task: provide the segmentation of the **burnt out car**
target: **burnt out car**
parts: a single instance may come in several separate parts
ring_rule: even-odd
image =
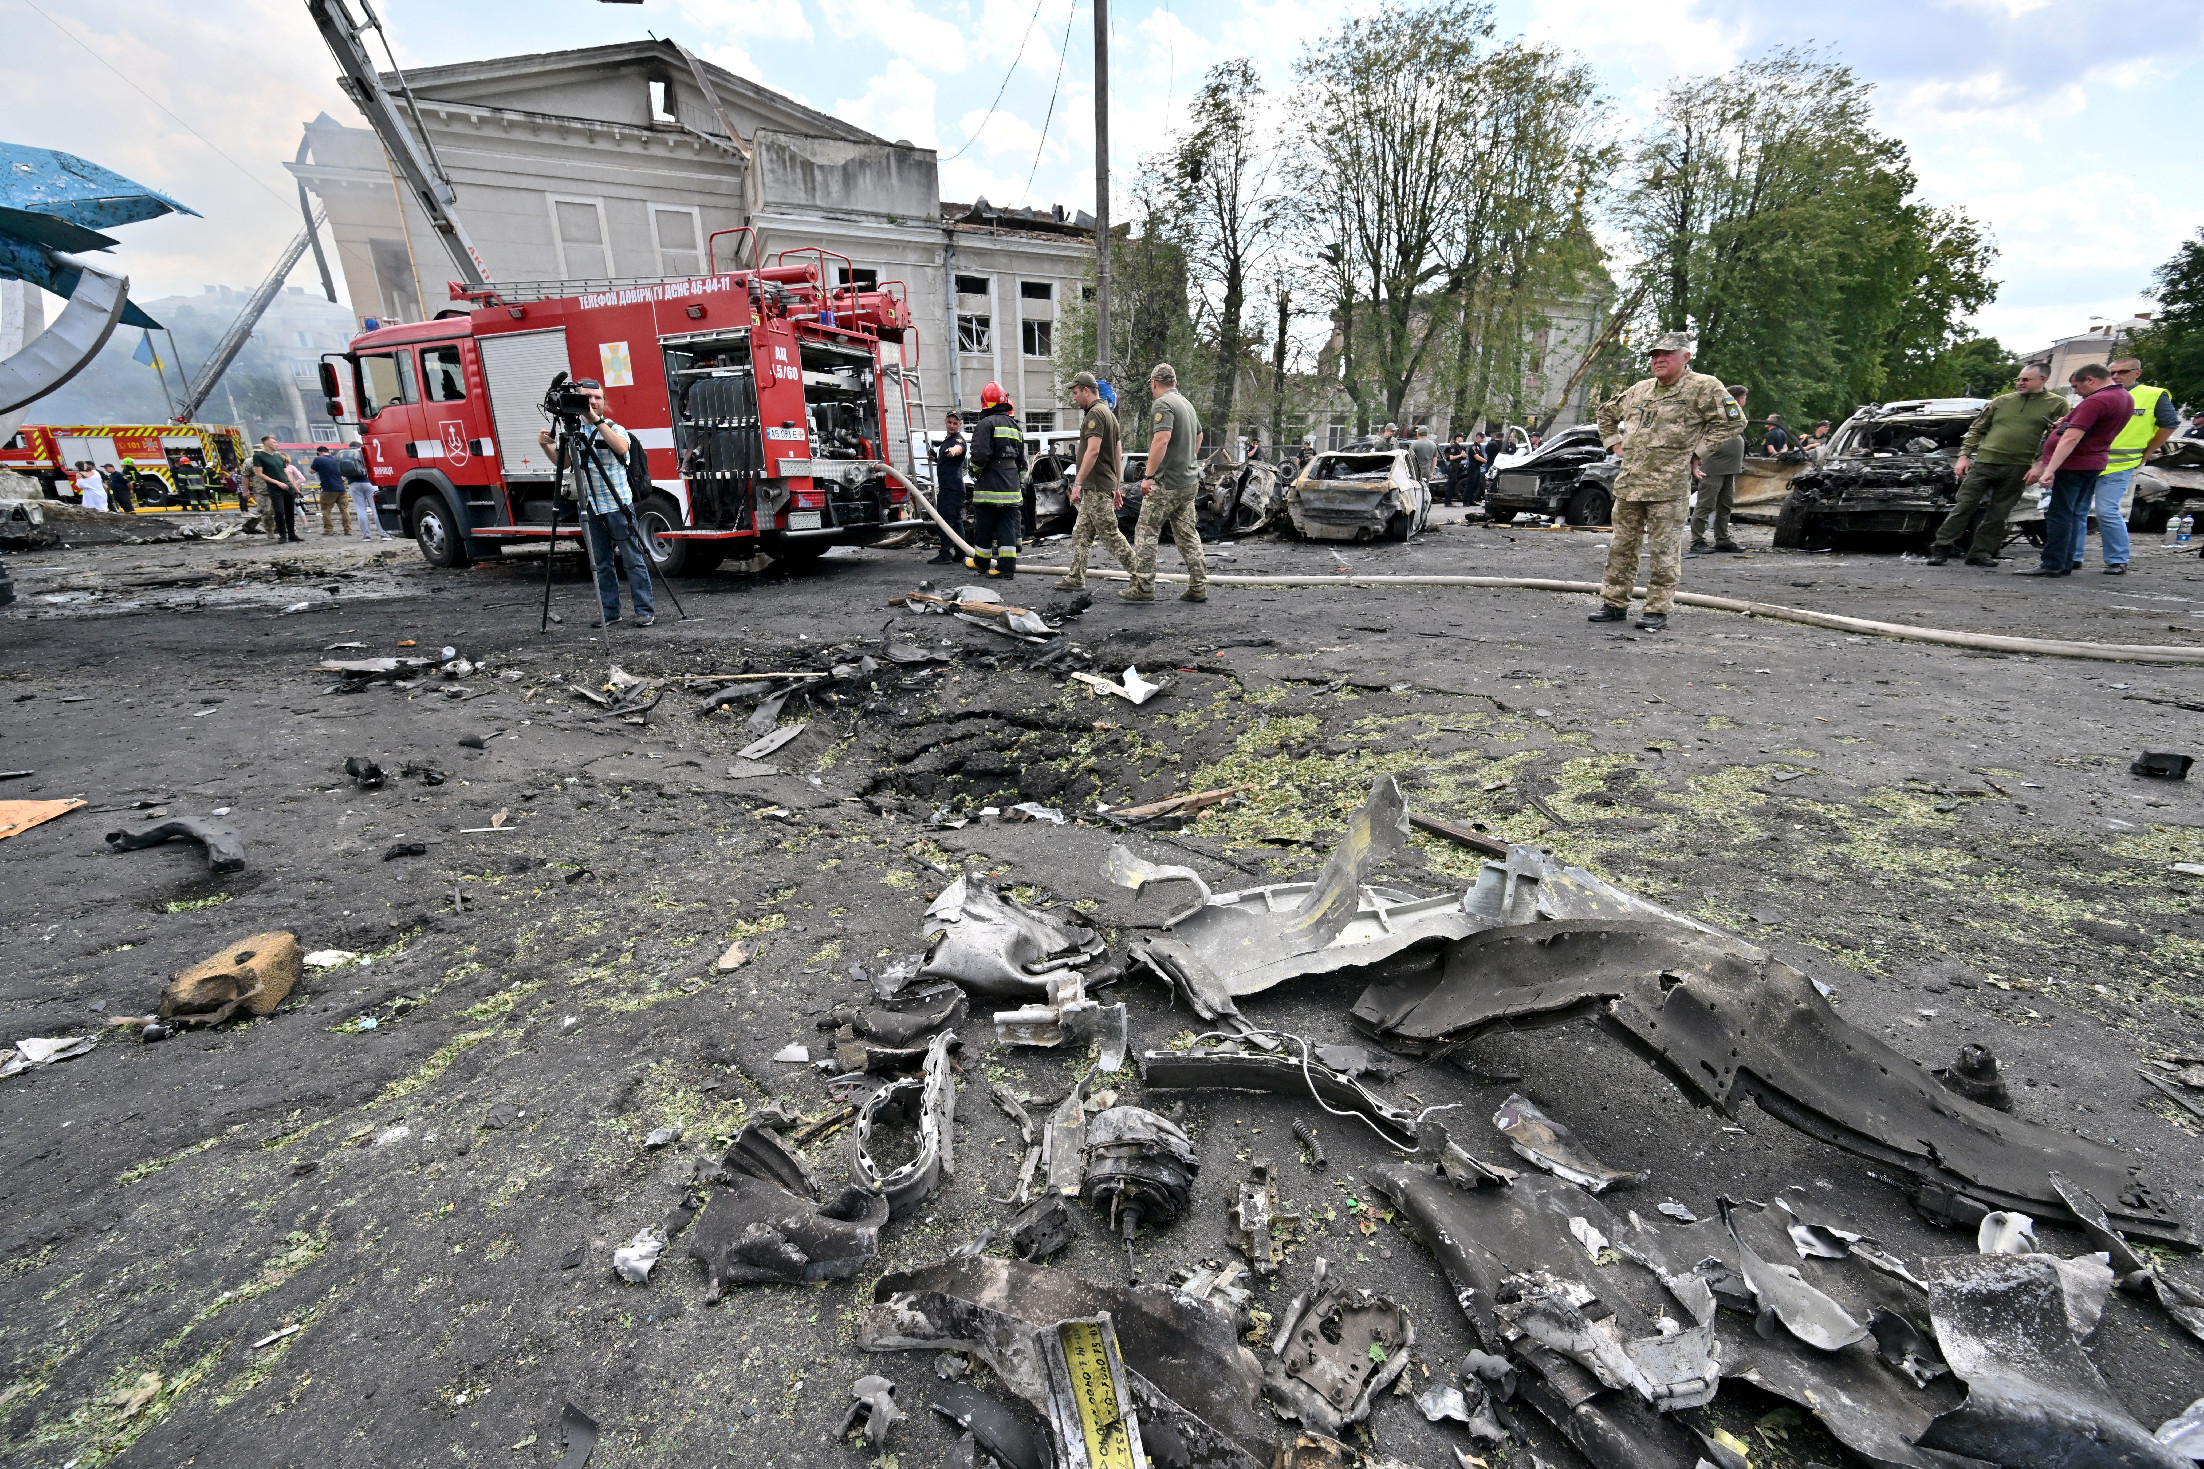
[[[1796,476],[1778,514],[1773,543],[1778,550],[1825,550],[1844,540],[1885,543],[1897,549],[1926,549],[1954,503],[1959,485],[1953,467],[1968,429],[1988,400],[1973,398],[1911,400],[1862,406],[1835,431],[1816,463]]]
[[[1521,513],[1556,516],[1573,525],[1603,525],[1612,523],[1613,486],[1621,462],[1601,445],[1597,425],[1585,424],[1562,430],[1529,454],[1502,457],[1486,479],[1485,494],[1488,518],[1505,523]]]
[[[1336,451],[1316,454],[1285,493],[1285,504],[1293,529],[1306,539],[1365,542],[1383,539],[1405,541],[1428,523],[1432,501],[1430,487],[1415,472],[1412,452],[1397,450],[1360,452]]]
[[[1262,462],[1234,463],[1218,452],[1203,463],[1201,488],[1197,504],[1199,530],[1204,539],[1256,534],[1270,527],[1283,503],[1276,467]],[[1076,522],[1076,509],[1068,495],[1076,470],[1072,447],[1039,455],[1030,467],[1025,486],[1025,519],[1027,536],[1067,533]],[[1145,453],[1127,453],[1121,460],[1123,499],[1117,513],[1121,530],[1130,537],[1136,525],[1142,500],[1141,479],[1147,462]]]

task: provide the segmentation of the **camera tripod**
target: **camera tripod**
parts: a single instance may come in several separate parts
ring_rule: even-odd
[[[567,459],[582,436],[579,419],[562,416],[557,419],[557,447],[554,457],[554,477],[553,516],[546,556],[546,573],[540,632],[547,632],[549,624],[553,568],[567,486],[566,473]],[[583,481],[574,489],[578,524],[583,520],[587,488],[592,478],[616,499],[606,470],[593,453],[583,451],[577,461],[577,479]],[[640,552],[645,574],[649,574],[649,557],[639,520],[633,520],[634,543]],[[659,581],[675,605],[678,620],[687,621],[686,611],[667,576]],[[594,573],[597,552],[585,526],[581,526],[584,549]],[[628,513],[632,519],[636,515],[632,505]]]

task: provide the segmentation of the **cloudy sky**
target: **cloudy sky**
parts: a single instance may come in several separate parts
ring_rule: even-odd
[[[1570,46],[1592,63],[1626,124],[1677,74],[1710,74],[1775,45],[1818,43],[1877,86],[1878,125],[1908,142],[1928,198],[1968,208],[2001,244],[2001,293],[1976,324],[2012,346],[2029,347],[2143,307],[2150,270],[2204,222],[2204,177],[2192,145],[2204,132],[2204,7],[2193,0],[2136,0],[2100,13],[2019,0],[1498,0],[1498,27]],[[402,65],[424,65],[630,39],[649,31],[885,136],[939,148],[947,197],[1092,207],[1092,0],[866,0],[655,0],[614,6],[589,0],[380,0]],[[0,0],[9,44],[0,59],[0,139],[78,152],[193,205],[203,216],[126,227],[122,252],[141,298],[256,281],[297,228],[296,195],[279,163],[295,152],[301,123],[322,109],[355,120],[301,0],[199,0],[189,7],[117,0]],[[1341,7],[1307,0],[1116,0],[1111,9],[1114,164],[1121,176],[1162,140],[1173,112],[1218,60],[1246,54],[1274,87],[1290,86],[1294,56],[1333,25]]]

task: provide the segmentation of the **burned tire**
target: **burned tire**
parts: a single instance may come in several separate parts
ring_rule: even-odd
[[[1612,495],[1605,487],[1595,484],[1581,484],[1574,491],[1564,506],[1563,517],[1566,524],[1578,526],[1603,526],[1612,524]]]
[[[1415,517],[1411,512],[1403,511],[1395,514],[1388,521],[1385,532],[1386,539],[1396,542],[1406,542],[1415,531]]]
[[[1773,537],[1774,548],[1781,550],[1824,550],[1833,546],[1835,538],[1824,517],[1808,514],[1794,498],[1787,499],[1778,514]]]
[[[2170,501],[2161,500],[2132,506],[2128,527],[2131,533],[2140,535],[2161,534],[2171,519],[2174,507]]]
[[[418,500],[408,513],[408,528],[426,562],[437,568],[451,568],[465,564],[464,538],[451,516],[449,508],[440,497],[432,494]]]

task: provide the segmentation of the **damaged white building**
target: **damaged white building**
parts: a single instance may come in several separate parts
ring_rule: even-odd
[[[915,366],[930,421],[951,407],[974,410],[984,382],[1002,382],[1031,430],[1069,424],[1070,406],[1057,402],[1057,315],[1092,273],[1092,221],[1086,214],[942,202],[935,150],[879,137],[685,53],[671,41],[644,41],[419,69],[404,76],[421,130],[456,187],[459,212],[492,281],[597,281],[686,276],[816,246],[841,280],[903,285],[920,332]],[[426,215],[401,186],[374,131],[323,115],[306,126],[304,160],[288,166],[326,208],[358,322],[417,321],[451,307],[446,258]],[[384,73],[385,86],[401,95],[401,78]]]

